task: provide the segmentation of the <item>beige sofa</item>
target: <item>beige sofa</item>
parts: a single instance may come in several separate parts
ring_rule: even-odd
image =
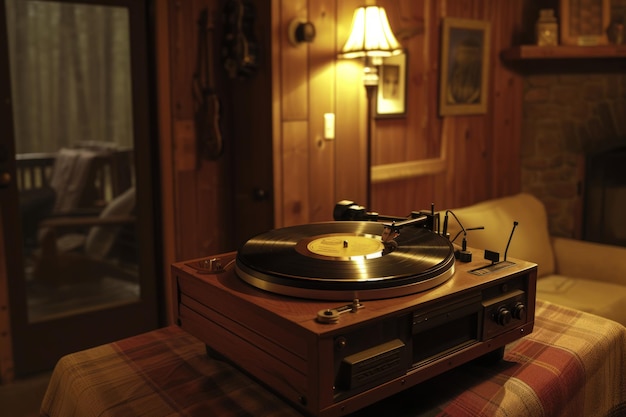
[[[583,241],[549,236],[547,214],[542,202],[530,194],[522,193],[518,195],[486,201],[471,206],[450,210],[457,216],[465,229],[484,225],[484,230],[467,231],[467,244],[471,251],[474,260],[483,260],[485,248],[499,253],[502,261],[514,221],[519,222],[508,249],[508,257],[517,258],[537,263],[538,271],[537,298],[605,317],[626,325],[626,247],[610,246]],[[448,218],[448,230],[453,238],[460,228],[451,214]],[[463,233],[453,242],[461,246]]]

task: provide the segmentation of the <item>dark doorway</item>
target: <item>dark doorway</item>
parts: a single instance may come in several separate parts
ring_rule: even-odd
[[[3,102],[12,104],[1,109],[0,118],[3,133],[0,145],[4,151],[3,174],[9,179],[0,190],[0,204],[7,276],[15,373],[19,376],[51,368],[62,355],[156,328],[159,324],[158,297],[162,273],[158,267],[160,242],[157,173],[154,165],[157,139],[152,109],[154,87],[150,57],[150,2],[146,0],[0,0],[0,90]]]
[[[584,240],[615,245],[626,246],[626,145],[618,145],[592,154],[587,157],[586,166],[585,183]]]

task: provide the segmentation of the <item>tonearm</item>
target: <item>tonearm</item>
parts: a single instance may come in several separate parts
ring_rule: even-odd
[[[410,215],[406,217],[383,215],[376,212],[369,212],[363,207],[350,200],[343,200],[336,203],[333,214],[334,220],[341,221],[367,221],[382,222],[382,226],[386,227],[399,234],[400,229],[407,226],[423,227],[435,232],[439,222],[439,214],[434,212],[434,204],[429,211],[412,211]]]

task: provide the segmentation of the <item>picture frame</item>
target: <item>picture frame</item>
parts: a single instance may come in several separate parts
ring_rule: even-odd
[[[439,100],[439,112],[440,116],[475,114],[483,114],[487,112],[490,47],[490,22],[486,21],[455,18],[444,18],[442,22],[440,83]]]
[[[611,4],[610,0],[560,0],[560,43],[564,45],[590,46],[608,44],[607,30],[610,24],[611,16]]]
[[[404,53],[383,58],[382,63],[379,67],[379,81],[377,91],[376,107],[375,118],[395,118],[406,117],[406,99],[407,85],[406,81],[407,73],[407,53],[403,51]]]

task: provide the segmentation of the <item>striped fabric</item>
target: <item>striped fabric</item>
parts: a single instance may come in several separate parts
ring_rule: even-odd
[[[360,411],[357,416],[429,417],[434,416],[626,416],[626,328],[612,321],[538,300],[534,333],[506,347],[504,360],[494,364],[473,363],[462,366]],[[41,417],[140,416],[301,416],[295,410],[250,378],[223,362],[208,357],[203,343],[175,326],[165,328],[66,356],[59,361],[54,371],[41,408]]]

